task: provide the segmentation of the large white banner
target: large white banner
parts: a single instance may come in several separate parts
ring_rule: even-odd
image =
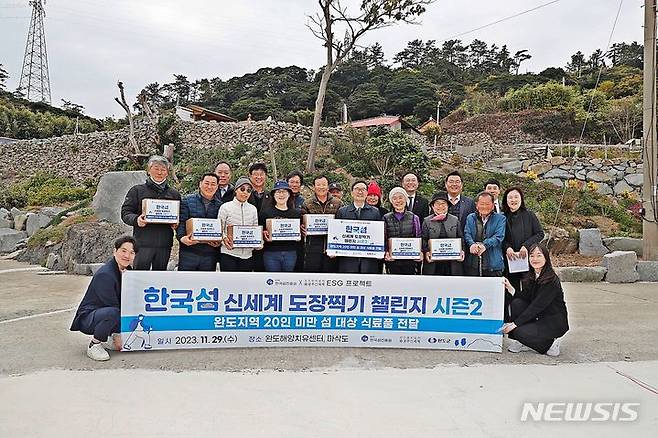
[[[225,347],[274,347],[303,346],[417,348],[468,350],[500,352],[502,348],[502,335],[498,331],[503,324],[503,278],[338,274],[183,272],[127,271],[122,277],[121,333],[124,351],[159,349]]]

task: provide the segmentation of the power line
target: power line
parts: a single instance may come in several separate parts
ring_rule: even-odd
[[[467,31],[461,32],[441,40],[438,41],[441,42],[449,40],[481,30],[520,16],[548,6],[558,2],[561,0],[553,0],[548,2],[526,10],[514,14],[480,26]]]

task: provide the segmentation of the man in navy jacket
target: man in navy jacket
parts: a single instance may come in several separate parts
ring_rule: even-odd
[[[502,276],[504,265],[502,245],[505,236],[506,216],[494,212],[494,198],[490,193],[480,192],[476,197],[476,212],[469,215],[466,220],[464,239],[468,256],[465,263],[466,274],[472,276]]]
[[[113,257],[100,268],[93,277],[78,308],[70,329],[72,331],[78,331],[93,336],[87,350],[87,356],[94,360],[102,361],[109,360],[110,357],[104,347],[112,349],[112,342],[104,346],[111,334],[120,332],[121,292],[121,278],[124,271],[130,269],[138,249],[135,238],[129,236],[123,236],[115,241]]]
[[[179,222],[176,235],[180,243],[178,269],[180,271],[216,271],[216,266],[219,259],[219,250],[220,242],[204,242],[193,239],[191,235],[187,235],[186,228],[186,221],[191,218],[217,219],[221,202],[216,195],[218,187],[218,176],[213,173],[205,173],[199,181],[199,192],[186,196],[181,203]]]
[[[336,219],[344,219],[374,221],[381,221],[382,219],[379,210],[375,207],[371,206],[365,202],[367,194],[367,184],[363,181],[356,181],[352,186],[352,193],[353,203],[342,207],[336,213]],[[377,259],[358,257],[339,257],[338,266],[339,273],[369,273],[374,274],[378,273],[379,264]]]

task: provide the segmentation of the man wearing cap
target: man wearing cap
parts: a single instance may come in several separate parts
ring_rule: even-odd
[[[230,183],[232,172],[231,168],[229,163],[225,161],[220,161],[215,168],[215,173],[219,179],[218,188],[215,197],[222,203],[228,202],[233,199],[234,193],[234,187]]]
[[[270,272],[294,272],[297,255],[298,242],[290,240],[278,241],[272,241],[270,234],[265,228],[268,219],[295,219],[299,220],[301,217],[301,211],[294,206],[293,193],[290,187],[286,181],[280,180],[275,183],[270,195],[272,202],[262,208],[259,214],[259,222],[264,228],[263,234],[265,242],[263,253],[263,259],[265,271]]]
[[[327,235],[305,235],[304,242],[304,262],[303,266],[304,272],[312,272],[327,273],[336,271],[335,260],[329,257],[325,254],[327,239]],[[340,200],[332,196],[328,191],[329,184],[326,175],[315,176],[313,183],[314,194],[311,199],[306,200],[301,209],[302,215],[311,214],[324,214],[335,215],[341,206]],[[302,233],[306,232],[302,226]]]
[[[176,237],[180,241],[178,271],[215,271],[219,257],[218,248],[221,242],[204,242],[196,240],[187,231],[186,221],[191,218],[217,219],[221,202],[216,196],[219,179],[215,173],[206,173],[199,179],[199,192],[186,196],[181,202],[179,227],[177,228]]]
[[[338,199],[342,204],[343,193],[342,189],[339,183],[334,182],[329,184],[328,191],[333,197]]]
[[[463,269],[462,264],[465,254],[463,248],[463,238],[460,224],[457,217],[448,213],[448,206],[449,202],[447,193],[443,191],[434,194],[430,202],[430,206],[432,213],[423,220],[422,227],[422,248],[425,255],[425,259],[423,265],[423,275],[463,275]],[[460,260],[438,261],[432,261],[429,246],[429,239],[460,239],[462,247],[460,256]]]
[[[341,207],[336,214],[336,219],[360,220],[373,221],[381,221],[382,219],[378,209],[369,205],[365,202],[367,194],[367,186],[365,181],[359,180],[352,184],[352,197],[353,201],[351,204]],[[358,257],[339,257],[338,266],[339,273],[368,273],[377,274],[379,264],[377,259]]]
[[[253,270],[252,248],[233,248],[233,243],[227,232],[229,225],[241,225],[258,226],[258,213],[255,206],[249,203],[248,200],[252,192],[252,185],[248,177],[240,177],[235,184],[235,194],[234,199],[221,205],[218,213],[218,217],[221,221],[223,229],[223,243],[220,249],[220,269],[225,272],[234,271],[238,271],[249,272]]]
[[[134,260],[134,270],[166,270],[172,249],[174,232],[178,224],[147,223],[142,210],[142,200],[147,199],[154,199],[181,200],[180,193],[167,184],[170,164],[165,157],[155,155],[150,157],[147,166],[148,177],[145,183],[133,186],[127,193],[121,209],[121,216],[124,223],[133,227],[133,234],[140,249]]]

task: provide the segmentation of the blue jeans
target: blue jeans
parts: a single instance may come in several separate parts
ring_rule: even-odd
[[[263,260],[266,272],[293,272],[296,264],[297,254],[295,250],[290,251],[263,251]]]

